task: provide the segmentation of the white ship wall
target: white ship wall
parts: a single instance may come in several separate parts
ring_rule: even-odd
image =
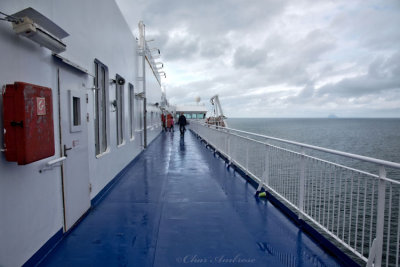
[[[135,121],[136,129],[134,138],[130,139],[128,83],[133,83],[136,94],[141,85],[137,81],[138,70],[137,43],[117,6],[113,1],[103,0],[73,0],[65,1],[39,0],[35,1],[21,0],[3,0],[0,4],[0,11],[12,14],[28,7],[32,7],[49,18],[71,35],[63,40],[67,45],[67,51],[60,54],[87,69],[94,74],[94,59],[96,58],[108,66],[110,80],[114,78],[117,73],[125,78],[125,111],[124,144],[118,147],[116,135],[116,114],[110,111],[109,138],[109,151],[97,158],[95,151],[93,109],[93,91],[89,88],[93,87],[93,77],[77,72],[53,59],[51,51],[23,37],[18,36],[12,31],[11,23],[0,21],[0,78],[1,86],[19,81],[50,87],[53,93],[53,111],[55,146],[55,156],[22,166],[14,162],[7,162],[2,152],[0,156],[0,266],[21,266],[56,233],[63,228],[63,210],[61,172],[59,167],[40,173],[38,172],[47,162],[60,156],[59,124],[57,90],[57,68],[71,73],[70,77],[77,77],[67,82],[88,93],[87,111],[89,115],[87,144],[81,144],[85,149],[87,145],[91,190],[89,198],[93,199],[142,149],[142,133],[138,119],[143,115],[139,100],[135,100]],[[158,114],[149,122],[150,112],[156,114],[160,110],[153,104],[161,102],[161,89],[149,67],[146,73],[148,101],[148,143],[158,135],[160,131]],[[109,101],[115,100],[115,85],[109,85]],[[0,136],[1,146],[3,143],[2,130]],[[1,115],[0,128],[4,128]]]
[[[147,107],[147,117],[148,139],[151,140],[155,138],[159,133],[161,129],[161,115],[159,107],[156,107],[156,104],[161,105],[161,99],[162,95],[160,90],[157,88],[160,88],[160,85],[157,80],[154,76],[152,70],[148,64],[146,64],[146,85]]]

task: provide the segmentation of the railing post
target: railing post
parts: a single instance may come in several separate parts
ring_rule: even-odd
[[[246,150],[246,171],[249,171],[249,165],[248,167],[249,163],[249,148],[247,145]]]
[[[374,262],[376,254],[376,242],[377,242],[376,238],[375,238],[372,243],[372,245],[369,252],[369,255],[366,267],[370,267],[374,266]]]
[[[248,142],[247,140],[245,141],[246,145],[246,163],[245,168],[246,166],[246,171],[249,171],[249,165],[248,167],[249,163],[249,147],[247,143]],[[249,138],[248,136],[245,137]]]
[[[224,151],[227,156],[228,154],[228,140],[229,136],[226,130],[225,131],[225,140],[224,144],[225,142],[224,146],[224,150],[226,151]]]
[[[228,167],[231,163],[231,152],[230,141],[231,137],[229,131],[228,132],[227,145],[227,149],[228,163]]]
[[[386,175],[386,171],[384,166],[380,166],[379,169],[379,178],[378,193],[377,214],[376,237],[376,244],[375,267],[380,267],[382,262],[383,242],[384,219],[385,205],[386,184],[385,181]]]
[[[304,201],[305,181],[305,170],[306,160],[304,147],[301,147],[300,169],[300,173],[299,190],[299,197],[298,202],[299,200],[298,206],[300,211],[299,218],[300,219],[302,219],[302,212],[304,212]]]
[[[264,182],[268,187],[269,185],[269,167],[270,152],[270,148],[268,144],[266,144],[265,161],[265,168],[263,178],[264,178]]]

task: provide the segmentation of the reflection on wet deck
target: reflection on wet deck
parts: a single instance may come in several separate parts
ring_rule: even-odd
[[[70,234],[66,236],[41,265],[63,266],[204,266],[335,266],[339,264],[273,206],[267,201],[261,201],[254,197],[255,189],[231,168],[227,169],[225,162],[217,157],[189,132],[182,139],[177,131],[173,133],[162,133],[124,174],[104,198]]]

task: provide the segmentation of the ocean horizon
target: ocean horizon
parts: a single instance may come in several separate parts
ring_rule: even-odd
[[[396,120],[400,120],[400,117],[331,117],[325,116],[323,117],[228,117],[227,120],[238,119],[284,119],[327,119],[332,120],[351,119],[363,119],[370,120],[383,119]]]
[[[400,163],[400,118],[298,118],[230,118],[226,120],[229,128],[260,134],[268,136],[297,142],[321,147],[369,157]],[[345,158],[334,157],[331,155],[323,155],[325,159],[341,163],[347,163],[349,160]],[[365,170],[376,173],[377,169],[368,165]],[[400,170],[393,170],[392,174],[399,176]]]

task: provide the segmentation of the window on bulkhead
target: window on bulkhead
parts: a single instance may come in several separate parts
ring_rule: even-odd
[[[78,97],[73,96],[72,99],[72,106],[73,126],[77,126],[81,125],[81,117],[80,102],[80,98]]]
[[[134,86],[130,83],[128,84],[129,90],[129,112],[130,130],[130,138],[133,139],[134,139],[134,133],[135,129],[134,120],[134,113],[135,107],[134,103],[135,101]]]
[[[121,145],[123,143],[124,139],[124,84],[121,84],[117,81],[124,80],[120,75],[116,74],[116,113],[117,141],[117,145]]]
[[[95,73],[94,84],[95,88],[94,93],[94,104],[95,108],[94,113],[95,135],[95,147],[96,155],[99,155],[106,151],[108,146],[108,131],[109,119],[108,114],[109,108],[107,104],[108,102],[108,69],[106,65],[95,59]]]
[[[143,129],[143,103],[142,99],[139,98],[135,96],[135,103],[134,107],[136,112],[135,113],[136,118],[135,121],[135,131],[142,131]]]

